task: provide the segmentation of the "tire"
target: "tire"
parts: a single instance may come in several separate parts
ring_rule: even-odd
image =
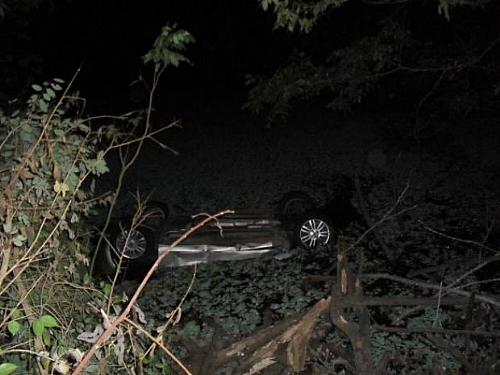
[[[307,194],[303,192],[297,191],[285,194],[278,204],[277,209],[277,215],[279,219],[286,222],[295,221],[304,216],[304,214],[311,211],[315,209],[316,207],[314,200]]]
[[[114,223],[109,229],[104,242],[101,256],[105,257],[104,261],[106,266],[105,274],[109,275],[113,275],[120,265],[120,278],[125,279],[133,279],[143,277],[154,263],[158,257],[158,243],[154,231],[149,227],[141,225],[131,231],[122,223]]]
[[[321,214],[313,212],[305,214],[300,220],[296,222],[294,233],[295,244],[300,247],[307,250],[312,250],[318,247],[324,247],[333,242],[334,236],[334,231],[329,218]]]
[[[168,221],[171,213],[170,209],[168,205],[164,203],[156,201],[151,201],[146,204],[143,215],[144,220],[143,223],[144,225],[149,227],[156,231],[158,231],[162,229]]]

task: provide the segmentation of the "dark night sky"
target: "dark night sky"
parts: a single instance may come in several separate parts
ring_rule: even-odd
[[[186,53],[193,63],[177,69],[171,68],[164,77],[158,96],[171,107],[186,110],[195,102],[210,106],[212,102],[225,102],[239,108],[247,93],[244,86],[245,74],[271,73],[278,67],[284,65],[294,48],[306,51],[318,62],[327,57],[333,48],[346,46],[353,41],[375,32],[379,27],[380,21],[399,12],[411,27],[413,35],[418,39],[437,42],[440,50],[447,47],[447,37],[465,41],[472,35],[492,39],[499,31],[498,6],[472,12],[467,8],[454,10],[452,22],[438,15],[436,2],[409,2],[401,6],[368,5],[362,1],[352,0],[323,19],[310,35],[291,34],[282,30],[273,30],[274,15],[261,11],[256,0],[234,1],[230,0],[198,1],[193,0],[177,2],[167,1],[74,0],[55,4],[51,9],[44,1],[38,9],[27,16],[28,27],[24,28],[23,36],[12,37],[9,17],[4,20],[1,45],[15,55],[32,54],[42,57],[41,72],[33,79],[38,81],[55,77],[70,78],[81,63],[83,68],[75,85],[89,101],[89,108],[101,111],[126,111],[131,108],[129,84],[136,79],[140,71],[147,72],[140,59],[152,45],[162,26],[168,23],[176,23],[193,34],[198,41]],[[369,97],[366,101],[368,110],[377,107],[380,102]],[[415,83],[416,93],[420,98],[428,86],[427,82],[419,92],[419,79]],[[392,82],[388,80],[388,91],[392,90],[391,86],[401,86],[401,81],[397,78]],[[413,106],[418,97],[411,97],[408,101]]]
[[[270,73],[285,63],[292,50],[297,47],[319,57],[329,53],[332,46],[341,46],[369,32],[387,9],[367,6],[353,1],[337,10],[309,37],[273,29],[274,15],[261,11],[256,0],[234,1],[229,0],[172,2],[168,1],[74,0],[49,8],[43,5],[27,17],[29,24],[22,38],[4,37],[3,44],[11,51],[22,51],[38,55],[42,58],[42,73],[38,80],[57,76],[68,79],[83,62],[83,68],[76,85],[90,101],[99,103],[98,108],[104,110],[116,108],[127,110],[128,86],[137,76],[140,70],[147,71],[140,59],[152,45],[162,26],[168,23],[176,23],[193,34],[197,40],[195,45],[190,46],[187,53],[193,64],[171,69],[162,81],[163,87],[159,95],[170,99],[185,98],[171,103],[177,106],[196,95],[200,96],[200,100],[219,97],[223,100],[243,101],[245,97],[244,78],[247,73]],[[3,27],[9,28],[8,18]]]
[[[197,41],[186,52],[194,65],[185,65],[178,69],[172,68],[165,76],[160,96],[175,92],[181,96],[185,91],[198,92],[228,90],[242,98],[245,73],[264,71],[282,61],[288,55],[290,48],[289,38],[285,32],[272,32],[272,17],[259,10],[256,1],[213,1],[209,2],[187,1],[180,2],[158,1],[109,1],[91,0],[70,2],[51,11],[41,10],[35,14],[30,30],[31,38],[26,47],[43,57],[45,77],[57,76],[70,77],[79,65],[83,62],[83,69],[77,85],[84,93],[101,101],[119,103],[128,100],[128,86],[137,76],[140,69],[147,72],[140,59],[152,45],[162,26],[168,23],[176,23],[193,34]]]

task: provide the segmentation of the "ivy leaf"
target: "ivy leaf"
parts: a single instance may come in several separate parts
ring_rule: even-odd
[[[187,322],[183,329],[184,336],[185,335],[190,337],[194,337],[197,336],[200,332],[200,326],[194,321],[190,321],[188,322]]]
[[[58,327],[58,323],[56,319],[51,315],[43,315],[39,320],[43,323],[44,327],[49,328],[51,328]]]
[[[13,234],[17,233],[17,227],[14,227],[11,222],[8,222],[3,224],[3,230],[5,234]]]
[[[13,243],[16,247],[20,247],[23,246],[27,239],[27,236],[22,234],[17,234],[13,239]]]
[[[0,366],[0,375],[8,375],[13,373],[16,371],[17,367],[15,364],[6,362],[8,363],[2,363]]]
[[[58,137],[62,138],[63,137],[67,134],[66,133],[64,130],[57,128],[53,130],[55,135]]]
[[[40,320],[42,319],[38,319],[33,322],[32,327],[33,333],[34,333],[36,337],[41,337],[45,328],[43,322]]]
[[[47,112],[48,110],[48,105],[46,101],[41,99],[39,99],[37,103],[39,107],[39,109],[43,112]]]
[[[42,87],[41,86],[37,84],[33,84],[32,86],[33,90],[38,92],[42,91]]]
[[[54,90],[50,88],[47,88],[46,91],[46,93],[50,99],[54,98],[56,95]],[[53,84],[50,85],[53,86]]]
[[[53,90],[59,91],[63,89],[62,88],[59,84],[55,83],[51,83],[51,88],[52,86]]]
[[[112,287],[111,284],[105,282],[101,285],[102,291],[108,298],[110,296],[112,291]]]
[[[93,167],[93,172],[97,175],[99,176],[109,171],[109,169],[104,159],[102,159],[98,158],[100,159],[96,159],[94,164]]]
[[[61,193],[64,198],[67,192],[70,190],[68,185],[64,182],[56,181],[53,188],[56,193]]]
[[[48,330],[43,330],[42,336],[42,340],[44,344],[46,347],[50,347],[51,343],[51,338],[50,334]]]
[[[14,320],[9,322],[7,327],[9,332],[12,336],[15,336],[20,330],[22,326],[18,321],[17,321]]]

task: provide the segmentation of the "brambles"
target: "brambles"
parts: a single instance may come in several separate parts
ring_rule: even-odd
[[[2,255],[0,273],[0,297],[4,313],[0,326],[3,332],[2,343],[5,348],[4,358],[16,362],[17,369],[38,367],[39,372],[49,368],[51,361],[75,343],[65,339],[63,331],[72,328],[68,324],[83,312],[72,300],[79,293],[82,297],[82,301],[91,300],[94,291],[89,283],[87,242],[90,228],[86,223],[98,206],[105,205],[109,197],[94,197],[95,178],[109,171],[103,153],[97,147],[104,138],[103,131],[93,131],[87,121],[75,114],[79,112],[79,97],[68,94],[69,86],[57,78],[39,85],[32,85],[33,93],[25,105],[10,113],[0,112],[1,129],[0,162],[2,166],[0,177],[1,190],[0,205]],[[16,355],[16,350],[9,350],[8,346],[15,346],[27,341],[35,351]],[[83,293],[76,288],[77,283],[89,293]],[[48,360],[35,361],[37,356]],[[56,347],[56,353],[47,354]],[[3,361],[6,369],[10,363]]]

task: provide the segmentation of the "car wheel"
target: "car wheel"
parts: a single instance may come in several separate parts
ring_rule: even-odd
[[[326,246],[332,242],[334,233],[333,232],[333,228],[330,220],[322,215],[313,213],[305,215],[301,220],[299,220],[295,230],[297,244],[301,247],[308,250]]]
[[[155,230],[161,229],[167,222],[169,218],[170,214],[170,209],[168,205],[161,202],[154,201],[146,203],[143,215],[144,221],[144,225],[151,227]]]
[[[288,221],[295,221],[302,216],[307,212],[315,209],[315,204],[313,200],[310,196],[303,192],[298,191],[296,192],[292,192],[285,194],[278,204],[277,211],[278,216],[281,220]]]
[[[111,226],[106,237],[106,248],[107,262],[111,267],[111,272],[107,272],[108,274],[116,272],[119,266],[120,276],[125,279],[132,279],[144,276],[156,260],[158,256],[158,247],[156,237],[154,231],[149,227],[142,225],[132,229],[128,228],[119,222]]]

